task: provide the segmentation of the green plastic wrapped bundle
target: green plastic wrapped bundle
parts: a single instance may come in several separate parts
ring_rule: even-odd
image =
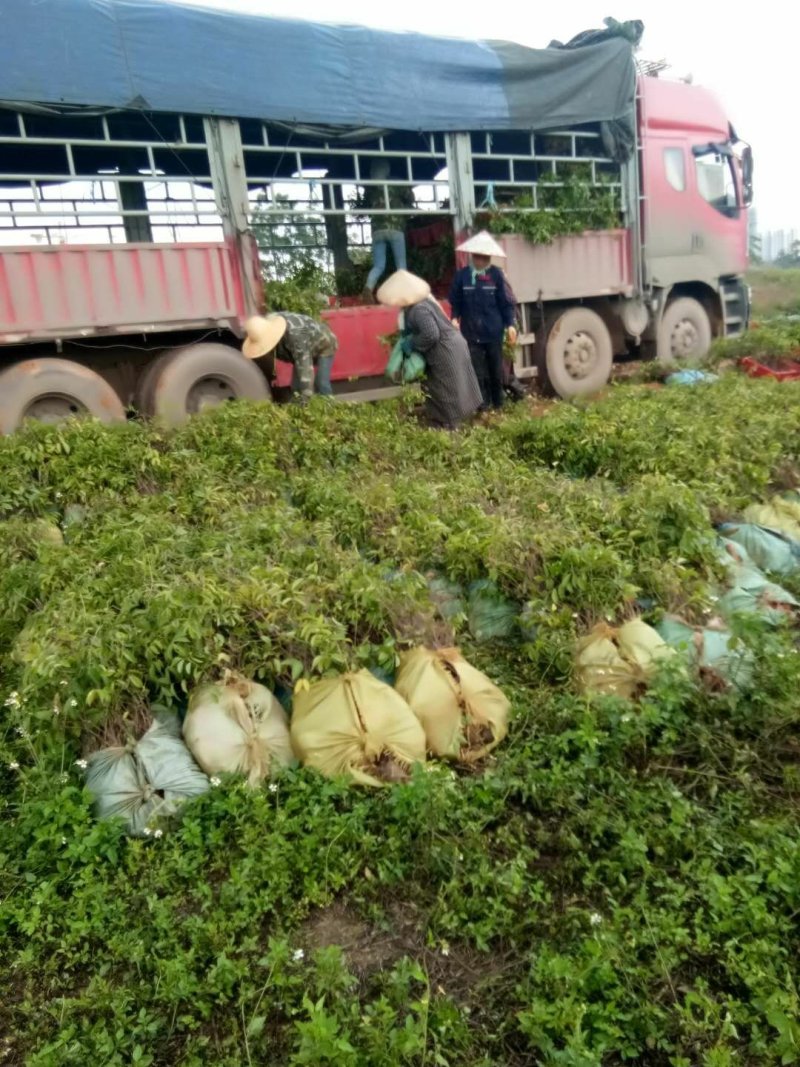
[[[695,628],[675,616],[666,616],[656,627],[657,632],[673,649],[686,655],[691,666],[697,669],[705,676],[718,683],[745,687],[751,682],[754,662],[752,652],[735,639],[730,631],[713,628]]]
[[[449,621],[457,616],[466,614],[466,603],[462,587],[456,583],[431,571],[426,578],[431,599],[442,618]]]
[[[724,620],[728,621],[737,614],[756,614],[773,624],[793,617],[799,604],[790,592],[768,580],[759,570],[752,568],[742,568],[735,574],[733,587],[723,594],[717,602],[717,611]]]
[[[510,637],[516,629],[518,610],[517,606],[502,595],[494,582],[486,580],[472,582],[468,591],[468,616],[470,632],[477,642],[482,642]]]
[[[199,768],[181,739],[176,721],[156,721],[135,745],[114,747],[98,751],[89,757],[86,784],[93,797],[95,815],[101,819],[121,818],[131,836],[143,836],[153,820],[174,814],[187,799],[204,793],[209,787],[208,779]]]
[[[743,548],[754,565],[765,571],[780,575],[789,575],[800,569],[800,542],[794,541],[785,532],[750,523],[728,523],[719,528],[725,538]]]

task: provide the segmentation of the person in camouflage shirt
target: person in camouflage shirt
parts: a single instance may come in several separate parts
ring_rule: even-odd
[[[282,312],[279,316],[286,321],[286,331],[274,351],[274,357],[293,364],[292,392],[308,400],[315,392],[327,396],[332,396],[331,375],[332,363],[338,347],[338,340],[328,324],[302,314],[291,312]]]

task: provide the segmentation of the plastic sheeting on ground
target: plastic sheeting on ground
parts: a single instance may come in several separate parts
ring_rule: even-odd
[[[204,793],[209,787],[208,779],[195,762],[181,738],[176,720],[156,721],[135,745],[114,747],[96,751],[89,758],[85,785],[92,795],[95,814],[100,819],[122,818],[130,835],[142,836],[155,818],[173,815],[187,799]]]
[[[293,762],[293,755],[285,711],[275,696],[263,686],[232,674],[223,683],[202,686],[192,694],[183,727],[185,741],[200,766],[210,775],[232,773],[245,775],[252,786]]]
[[[406,702],[397,692],[374,677],[368,669],[358,672],[325,679],[295,693],[291,737],[295,753],[302,762],[329,777],[347,775],[359,784],[378,786],[405,779],[411,766],[425,761],[426,745],[423,727]]]
[[[457,649],[432,650],[425,648],[417,648],[401,655],[395,686],[397,691],[408,704],[424,728],[428,751],[434,755],[472,763],[484,757],[503,740],[507,733],[510,703],[500,689],[483,673],[470,665]]]

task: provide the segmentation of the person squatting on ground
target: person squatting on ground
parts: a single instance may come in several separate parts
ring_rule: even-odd
[[[502,407],[504,399],[504,366],[503,343],[506,333],[512,344],[516,341],[516,309],[510,289],[502,271],[491,263],[492,258],[505,258],[505,253],[489,233],[481,232],[458,247],[458,251],[470,253],[471,264],[460,269],[455,275],[450,294],[451,311],[454,323],[458,325],[468,344],[470,354],[481,391],[483,409]]]
[[[428,283],[406,271],[397,271],[378,289],[377,298],[380,304],[401,309],[401,327],[405,351],[419,353],[426,360],[426,375],[423,385],[425,400],[424,417],[431,426],[447,429],[454,429],[478,410],[482,401],[481,394],[466,341],[433,297]]]
[[[241,350],[248,359],[256,359],[272,354],[272,362],[267,375],[272,384],[275,378],[274,359],[293,364],[292,393],[307,401],[315,392],[324,396],[332,396],[331,369],[338,346],[338,340],[328,324],[299,313],[284,312],[264,317],[255,315],[245,323],[246,337]]]

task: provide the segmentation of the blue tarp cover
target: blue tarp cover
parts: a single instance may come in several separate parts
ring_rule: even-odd
[[[192,6],[167,0],[1,0],[0,15],[0,101],[127,108],[321,124],[418,130],[539,129],[592,121],[623,121],[630,116],[634,89],[634,61],[630,42],[615,37],[575,49],[530,49],[510,43],[461,41],[348,26],[324,25]]]

